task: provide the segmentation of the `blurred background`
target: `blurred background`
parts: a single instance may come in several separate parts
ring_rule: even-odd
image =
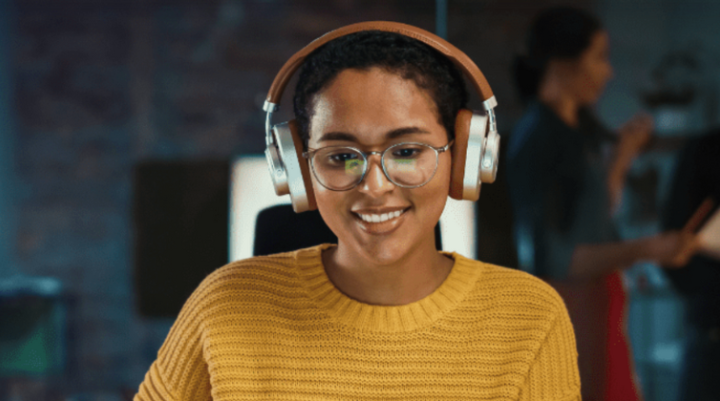
[[[183,300],[206,274],[229,261],[229,202],[231,167],[238,156],[261,154],[264,149],[264,113],[260,110],[274,75],[292,54],[321,34],[346,24],[367,20],[394,20],[433,30],[467,53],[484,72],[499,102],[497,113],[501,134],[509,132],[524,110],[512,84],[510,65],[521,47],[528,23],[540,9],[564,3],[588,9],[600,17],[611,38],[611,58],[616,74],[595,111],[607,126],[616,127],[642,109],[653,114],[656,130],[653,145],[633,165],[618,222],[624,239],[657,233],[679,153],[688,138],[699,136],[717,124],[720,107],[717,84],[720,79],[720,2],[709,0],[309,0],[0,0],[0,400],[126,400],[132,397],[164,339]],[[626,272],[630,293],[629,333],[641,386],[647,401],[676,400],[684,331],[682,303],[659,267],[643,263]],[[478,207],[477,257],[516,268],[509,208],[502,187],[485,186]],[[679,89],[689,94],[679,101],[651,95]],[[290,107],[285,104],[275,121],[288,120]]]

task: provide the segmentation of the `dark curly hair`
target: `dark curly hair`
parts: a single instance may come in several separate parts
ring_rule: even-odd
[[[599,20],[589,12],[577,8],[565,6],[559,6],[544,10],[536,16],[526,36],[526,54],[516,56],[513,66],[513,71],[517,88],[522,100],[528,102],[536,96],[541,82],[545,74],[548,62],[555,59],[563,59],[567,60],[576,59],[590,46],[593,35],[603,29]]]
[[[355,33],[332,40],[314,51],[308,56],[300,70],[293,101],[295,117],[306,149],[309,141],[310,121],[313,115],[315,95],[327,87],[340,72],[346,69],[368,70],[373,67],[379,67],[413,81],[418,87],[427,91],[434,100],[438,110],[439,122],[446,130],[449,140],[454,138],[454,123],[458,111],[467,106],[468,94],[461,74],[449,59],[431,47],[417,40],[398,34],[373,30]]]

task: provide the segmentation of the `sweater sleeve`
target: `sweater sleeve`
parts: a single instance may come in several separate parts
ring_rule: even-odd
[[[519,401],[581,401],[580,380],[577,362],[577,351],[573,329],[567,311],[563,306],[545,340],[541,346],[530,369],[524,385],[521,390]]]
[[[205,282],[196,290],[183,307],[167,338],[158,353],[158,357],[152,364],[133,401],[173,401],[196,400],[212,400],[209,374],[203,351],[202,331],[203,325],[203,301],[206,287]]]

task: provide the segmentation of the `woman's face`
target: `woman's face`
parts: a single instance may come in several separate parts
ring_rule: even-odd
[[[425,186],[410,189],[399,187],[390,182],[382,171],[380,155],[368,156],[368,170],[362,182],[354,188],[346,191],[331,191],[322,186],[313,174],[313,186],[319,211],[327,225],[338,237],[340,247],[344,247],[352,254],[381,265],[398,261],[410,252],[425,246],[435,247],[434,228],[444,208],[449,192],[451,160],[450,152],[444,152],[439,155],[437,172]],[[331,146],[353,146],[365,151],[383,151],[390,145],[403,142],[420,142],[440,148],[448,143],[446,131],[440,123],[437,109],[430,95],[413,82],[380,68],[366,70],[348,69],[341,72],[326,89],[315,96],[314,111],[310,120],[309,148],[316,149]],[[378,223],[365,222],[360,216],[380,215],[400,211],[400,216]]]
[[[609,60],[609,39],[606,31],[598,31],[593,36],[589,46],[574,62],[573,73],[569,74],[570,81],[569,87],[583,105],[591,105],[597,102],[604,90],[607,83],[613,76],[613,70]]]

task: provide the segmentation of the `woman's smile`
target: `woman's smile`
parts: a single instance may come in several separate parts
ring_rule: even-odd
[[[369,234],[376,235],[383,235],[392,233],[398,229],[403,223],[405,218],[405,214],[410,210],[410,207],[386,207],[384,208],[361,209],[350,212],[357,218],[359,227]]]

